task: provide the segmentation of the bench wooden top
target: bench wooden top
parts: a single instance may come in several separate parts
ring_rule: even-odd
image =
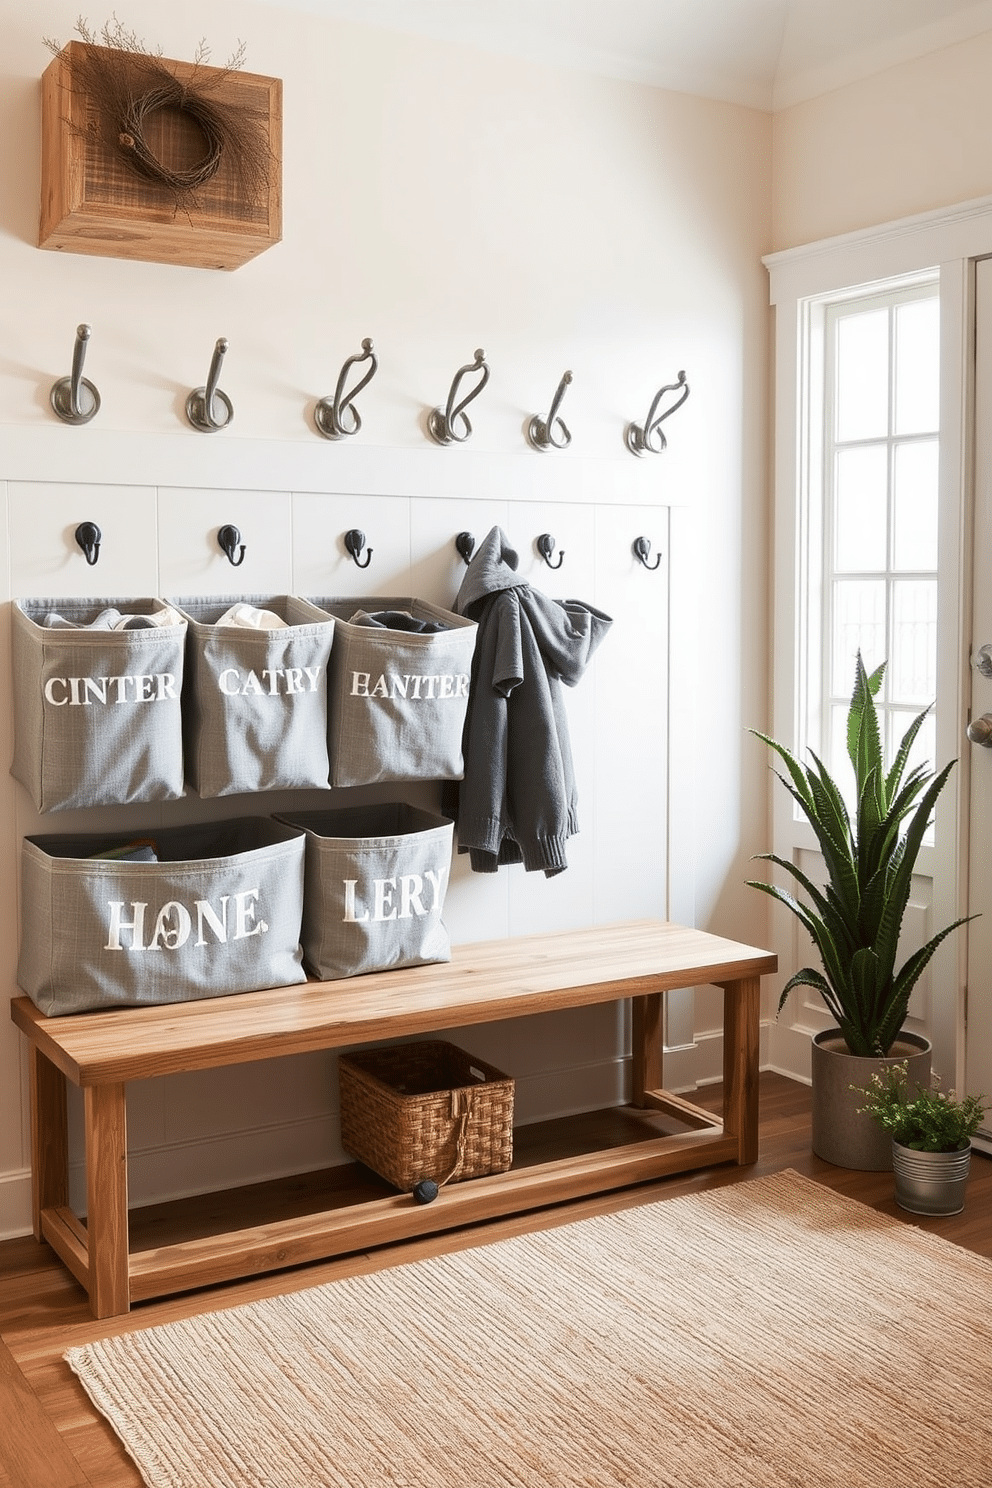
[[[26,996],[12,998],[11,1018],[43,1054],[78,1086],[94,1086],[369,1042],[706,984],[723,984],[761,976],[778,968],[775,954],[697,930],[655,920],[642,920],[554,933],[456,946],[450,962],[183,1003],[45,1017]]]

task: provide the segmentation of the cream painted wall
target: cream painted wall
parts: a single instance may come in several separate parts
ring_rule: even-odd
[[[895,67],[773,115],[773,240],[777,250],[984,196],[992,192],[992,157],[987,146],[992,130],[992,32]]]
[[[611,678],[622,682],[635,734],[639,687],[651,718],[666,658],[652,659],[652,590],[631,588],[628,526],[644,514],[672,545],[671,616],[662,597],[677,710],[678,787],[671,805],[680,853],[668,864],[665,842],[640,844],[632,906],[650,905],[752,943],[763,943],[765,912],[745,883],[750,855],[765,845],[766,762],[744,745],[746,727],[766,719],[768,594],[766,479],[767,288],[759,257],[770,247],[770,118],[752,111],[228,0],[135,1],[121,17],[167,56],[189,57],[204,35],[220,64],[243,37],[249,69],[285,80],[284,242],[232,274],[38,251],[39,78],[50,59],[41,36],[69,39],[78,7],[53,1],[40,9],[0,0],[0,499],[5,513],[0,595],[84,592],[182,568],[176,523],[203,525],[186,567],[209,593],[240,582],[278,585],[311,568],[325,531],[329,568],[350,581],[337,534],[347,525],[395,524],[384,542],[393,571],[436,591],[458,582],[443,548],[459,528],[504,520],[522,546],[558,511],[574,557],[560,579],[619,615],[595,685],[577,705],[607,739]],[[589,838],[600,857],[560,880],[511,886],[459,881],[456,909],[461,938],[619,913],[625,845],[613,802],[665,790],[664,780],[625,779],[606,745],[588,753]],[[145,1198],[182,1189],[198,1123],[214,1131],[210,1181],[245,1181],[241,1110],[263,1098],[232,1072],[143,1093],[131,1117],[142,1150]],[[27,1186],[23,1055],[11,1024],[0,1019],[0,1234],[24,1229]],[[362,402],[363,434],[345,449],[318,439],[308,421],[314,399],[332,391],[342,360],[371,334],[382,363]],[[471,447],[441,451],[427,444],[420,421],[478,345],[486,348],[493,379],[474,409]],[[33,816],[20,789],[0,780],[0,955],[4,985],[15,986],[17,852],[24,831],[60,829]],[[94,327],[86,368],[104,399],[98,419],[82,430],[61,427],[47,408],[50,383],[68,372],[76,323]],[[637,461],[622,447],[624,423],[643,419],[655,390],[684,367],[693,390],[662,457]],[[221,384],[235,402],[235,425],[217,437],[192,433],[181,415],[187,390],[203,382],[219,334],[231,340]],[[289,1103],[284,1129],[323,1131],[327,1098],[319,1071],[271,1078],[263,1096]],[[574,443],[561,457],[527,450],[523,422],[546,407],[565,366],[576,374],[564,408]],[[678,1027],[688,1079],[718,1075],[716,995]],[[101,501],[109,515],[105,567],[89,572],[71,544],[74,515],[98,520]],[[206,529],[239,520],[252,550],[243,577],[207,551]],[[573,1074],[592,1062],[598,1030],[542,1035]],[[292,1169],[292,1144],[274,1120],[256,1143],[258,1172]],[[263,514],[292,511],[318,523],[293,550],[279,519],[270,545],[257,537]],[[10,741],[9,699],[0,697],[0,731]],[[72,827],[104,828],[108,815]],[[623,565],[608,555],[623,540]]]

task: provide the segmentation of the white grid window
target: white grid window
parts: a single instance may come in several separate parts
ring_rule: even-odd
[[[809,568],[806,738],[816,747],[818,739],[830,770],[844,786],[849,780],[845,728],[858,648],[869,671],[887,660],[885,681],[878,702],[888,761],[912,717],[936,697],[939,377],[939,304],[936,279],[884,292],[824,303],[816,345],[822,349],[822,432],[811,430],[811,468],[822,472],[822,481],[811,483],[808,531],[812,537]],[[932,717],[917,736],[916,759],[933,764],[935,736]],[[812,369],[811,385],[819,385],[818,369]]]

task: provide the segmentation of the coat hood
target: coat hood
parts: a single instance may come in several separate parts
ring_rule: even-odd
[[[580,600],[552,598],[523,580],[516,571],[520,558],[499,526],[492,529],[480,544],[469,565],[454,603],[456,613],[479,619],[487,601],[502,591],[515,590],[520,608],[526,614],[545,668],[549,675],[569,686],[575,686],[612,623],[611,617]]]
[[[455,613],[478,619],[472,609],[493,594],[506,589],[526,587],[526,582],[516,572],[519,562],[519,555],[511,546],[501,527],[495,526],[478,546],[467,569],[453,606]]]

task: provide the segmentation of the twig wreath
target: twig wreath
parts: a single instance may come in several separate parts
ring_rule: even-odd
[[[269,145],[256,120],[244,111],[208,96],[243,66],[246,50],[242,42],[223,69],[206,67],[210,54],[204,39],[198,44],[191,75],[181,82],[160,52],[153,52],[114,16],[97,33],[80,17],[75,30],[86,46],[82,50],[44,38],[46,46],[66,65],[73,88],[83,92],[95,108],[104,141],[119,152],[129,169],[140,178],[158,183],[171,194],[178,210],[196,206],[196,193],[215,176],[223,161],[231,170],[242,198],[251,206],[263,195],[268,183]],[[190,165],[180,168],[159,157],[149,143],[146,132],[151,117],[166,110],[193,122],[203,141],[203,154]]]

